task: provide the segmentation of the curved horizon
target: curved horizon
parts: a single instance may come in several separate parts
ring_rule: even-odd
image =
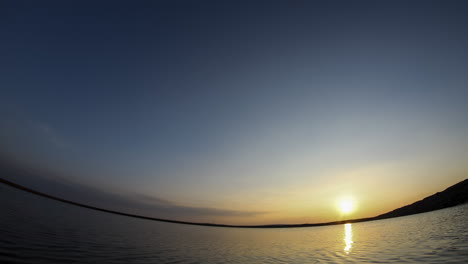
[[[97,207],[68,200],[46,194],[26,187],[1,178],[0,179],[0,183],[4,184],[8,186],[46,198],[57,201],[97,211],[129,217],[155,221],[179,224],[194,225],[200,226],[221,227],[244,228],[288,228],[311,227],[346,224],[349,223],[355,223],[381,220],[398,217],[407,215],[397,215],[385,217],[381,217],[399,209],[396,209],[390,212],[380,215],[371,217],[356,219],[350,219],[321,223],[284,224],[254,225],[235,225],[211,223],[206,223],[192,222],[158,218],[121,212]],[[468,179],[465,180],[454,185],[454,186],[464,182],[468,187]],[[464,203],[468,202],[468,195],[464,199]],[[452,188],[452,186],[446,189]],[[423,212],[429,212],[428,210]]]
[[[369,221],[372,219],[355,219],[345,220],[323,223],[315,223],[311,224],[307,223],[303,224],[282,224],[260,225],[231,225],[227,224],[207,223],[203,223],[183,221],[151,217],[121,212],[116,211],[97,207],[68,200],[46,194],[26,187],[1,178],[0,179],[0,183],[4,184],[8,186],[46,198],[80,207],[103,212],[124,216],[148,220],[171,223],[203,226],[222,227],[245,228],[281,228],[306,227],[332,225]],[[372,220],[378,220],[377,218]]]

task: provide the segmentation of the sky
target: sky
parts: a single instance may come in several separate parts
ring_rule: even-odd
[[[0,159],[2,177],[48,193],[98,206],[157,217],[188,221],[234,224],[312,223],[378,215],[428,196],[466,178],[468,173],[468,4],[460,1],[1,1],[0,6]],[[346,215],[337,209],[337,202],[345,198],[353,201],[354,210]]]

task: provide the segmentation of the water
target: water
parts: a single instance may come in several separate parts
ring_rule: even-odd
[[[283,229],[248,229],[193,226],[157,222],[108,214],[64,204],[0,185],[0,263],[7,263],[264,263],[463,263],[468,263],[468,205],[460,206],[423,214],[371,222],[331,226]]]

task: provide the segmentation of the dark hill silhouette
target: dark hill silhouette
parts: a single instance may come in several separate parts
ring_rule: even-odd
[[[378,216],[374,219],[381,219],[404,216],[409,215],[427,212],[463,204],[468,202],[468,179],[466,179],[448,188],[441,192],[438,192],[433,195],[427,197],[414,203],[402,207]]]
[[[0,183],[34,194],[54,200],[90,209],[113,214],[149,220],[164,222],[203,226],[224,227],[251,228],[290,228],[319,226],[334,225],[348,223],[354,223],[385,219],[390,218],[432,211],[462,204],[468,202],[468,179],[454,185],[441,192],[435,194],[409,205],[396,209],[392,211],[375,217],[355,219],[351,219],[331,222],[310,224],[311,223],[299,224],[284,224],[262,225],[231,225],[211,223],[188,222],[176,220],[157,218],[127,213],[101,208],[64,199],[46,194],[23,186],[4,179],[0,178]]]

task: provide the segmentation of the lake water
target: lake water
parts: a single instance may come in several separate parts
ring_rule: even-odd
[[[119,216],[77,207],[40,197],[0,184],[0,263],[7,263],[264,263],[455,263],[468,263],[468,205],[460,206],[423,214],[371,222],[331,226],[281,229],[250,229],[195,226],[165,223]]]

